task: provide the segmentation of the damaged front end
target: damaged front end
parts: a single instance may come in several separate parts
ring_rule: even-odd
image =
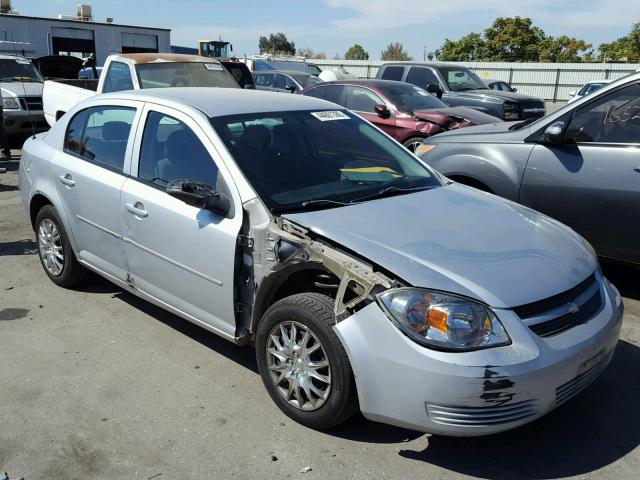
[[[321,292],[335,299],[334,312],[337,323],[375,300],[375,295],[391,288],[402,285],[359,258],[346,252],[318,237],[308,230],[282,217],[271,218],[260,208],[258,199],[245,203],[246,224],[238,238],[238,252],[236,262],[236,335],[238,343],[245,344],[252,341],[261,317],[269,306],[278,300],[292,294],[313,291]]]

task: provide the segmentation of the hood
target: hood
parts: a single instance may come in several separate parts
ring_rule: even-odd
[[[509,308],[537,301],[570,289],[588,277],[597,267],[597,262],[584,245],[580,237],[567,227],[539,213],[510,201],[457,183],[431,190],[381,199],[341,208],[291,214],[286,214],[286,218],[356,253],[396,275],[413,286],[429,288],[464,295],[482,301],[496,308]]]
[[[23,82],[25,83],[19,82],[0,82],[0,87],[2,90],[2,95],[8,95],[20,97],[29,96],[42,96],[43,87],[43,83],[37,82]]]
[[[542,99],[516,92],[508,92],[489,89],[481,89],[477,90],[473,90],[457,91],[451,92],[458,97],[483,98],[497,98],[501,100],[519,103],[522,102],[538,102],[543,103]]]
[[[426,142],[435,144],[439,143],[458,142],[484,142],[507,143],[521,143],[523,139],[529,136],[531,131],[528,125],[516,130],[509,130],[514,125],[523,121],[517,121],[513,122],[501,122],[487,123],[462,129],[456,129],[443,132],[428,138]]]
[[[413,112],[414,116],[422,120],[431,121],[449,128],[449,124],[454,123],[454,124],[477,125],[501,122],[503,121],[498,118],[468,107],[458,106],[460,107],[444,107],[440,108],[419,110]]]

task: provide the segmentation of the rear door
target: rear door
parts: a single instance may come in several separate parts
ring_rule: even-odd
[[[565,143],[559,146],[539,144],[534,147],[524,174],[520,196],[520,201],[569,225],[588,239],[601,255],[629,261],[640,262],[640,153],[640,83],[635,83],[620,88],[585,105],[574,111],[572,116],[565,119],[568,123],[565,135]]]
[[[390,135],[396,138],[396,119],[393,113],[393,108],[387,104],[376,92],[367,88],[356,86],[347,86],[347,93],[346,108],[356,113],[363,118],[369,121]],[[375,111],[375,106],[380,104],[385,105],[389,108],[391,115],[389,118],[381,118]]]
[[[308,90],[304,95],[313,97],[329,101],[344,107],[346,107],[346,86],[342,85],[321,85]]]
[[[204,324],[227,338],[235,338],[234,297],[234,269],[236,241],[242,222],[242,206],[233,182],[207,135],[213,134],[211,126],[208,133],[191,117],[173,109],[154,105],[147,107],[137,136],[131,177],[124,184],[122,196],[125,250],[132,282],[140,291],[196,322]],[[225,218],[207,210],[191,206],[167,194],[165,190],[168,183],[179,178],[204,182],[231,198],[235,212],[233,218]]]
[[[103,104],[78,111],[68,123],[62,150],[57,153],[53,163],[53,174],[57,190],[69,220],[78,249],[78,259],[88,263],[120,281],[127,277],[123,250],[120,205],[120,195],[130,163],[132,139],[141,109],[141,103],[126,101],[118,101],[118,105]]]

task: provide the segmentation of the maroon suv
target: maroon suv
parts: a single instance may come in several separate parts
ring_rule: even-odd
[[[325,82],[305,89],[302,94],[327,100],[340,105],[356,113],[377,126],[400,142],[411,151],[415,151],[425,138],[444,131],[475,125],[502,122],[497,118],[467,107],[450,107],[434,96],[424,90],[413,85],[402,82],[382,80],[348,80],[344,81]]]

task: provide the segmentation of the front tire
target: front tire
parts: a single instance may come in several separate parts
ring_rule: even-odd
[[[413,153],[415,153],[416,149],[423,143],[424,139],[423,137],[412,137],[405,141],[403,144],[407,149]]]
[[[53,205],[46,205],[38,212],[35,223],[35,231],[40,261],[47,276],[57,285],[66,288],[74,287],[85,279],[87,271],[77,260],[73,251],[66,231]]]
[[[357,391],[353,374],[345,349],[332,328],[336,324],[333,312],[334,300],[327,296],[315,293],[305,293],[284,298],[270,307],[265,314],[258,328],[256,342],[256,353],[258,366],[262,380],[271,398],[284,413],[297,422],[314,429],[328,429],[345,421],[358,411]]]

